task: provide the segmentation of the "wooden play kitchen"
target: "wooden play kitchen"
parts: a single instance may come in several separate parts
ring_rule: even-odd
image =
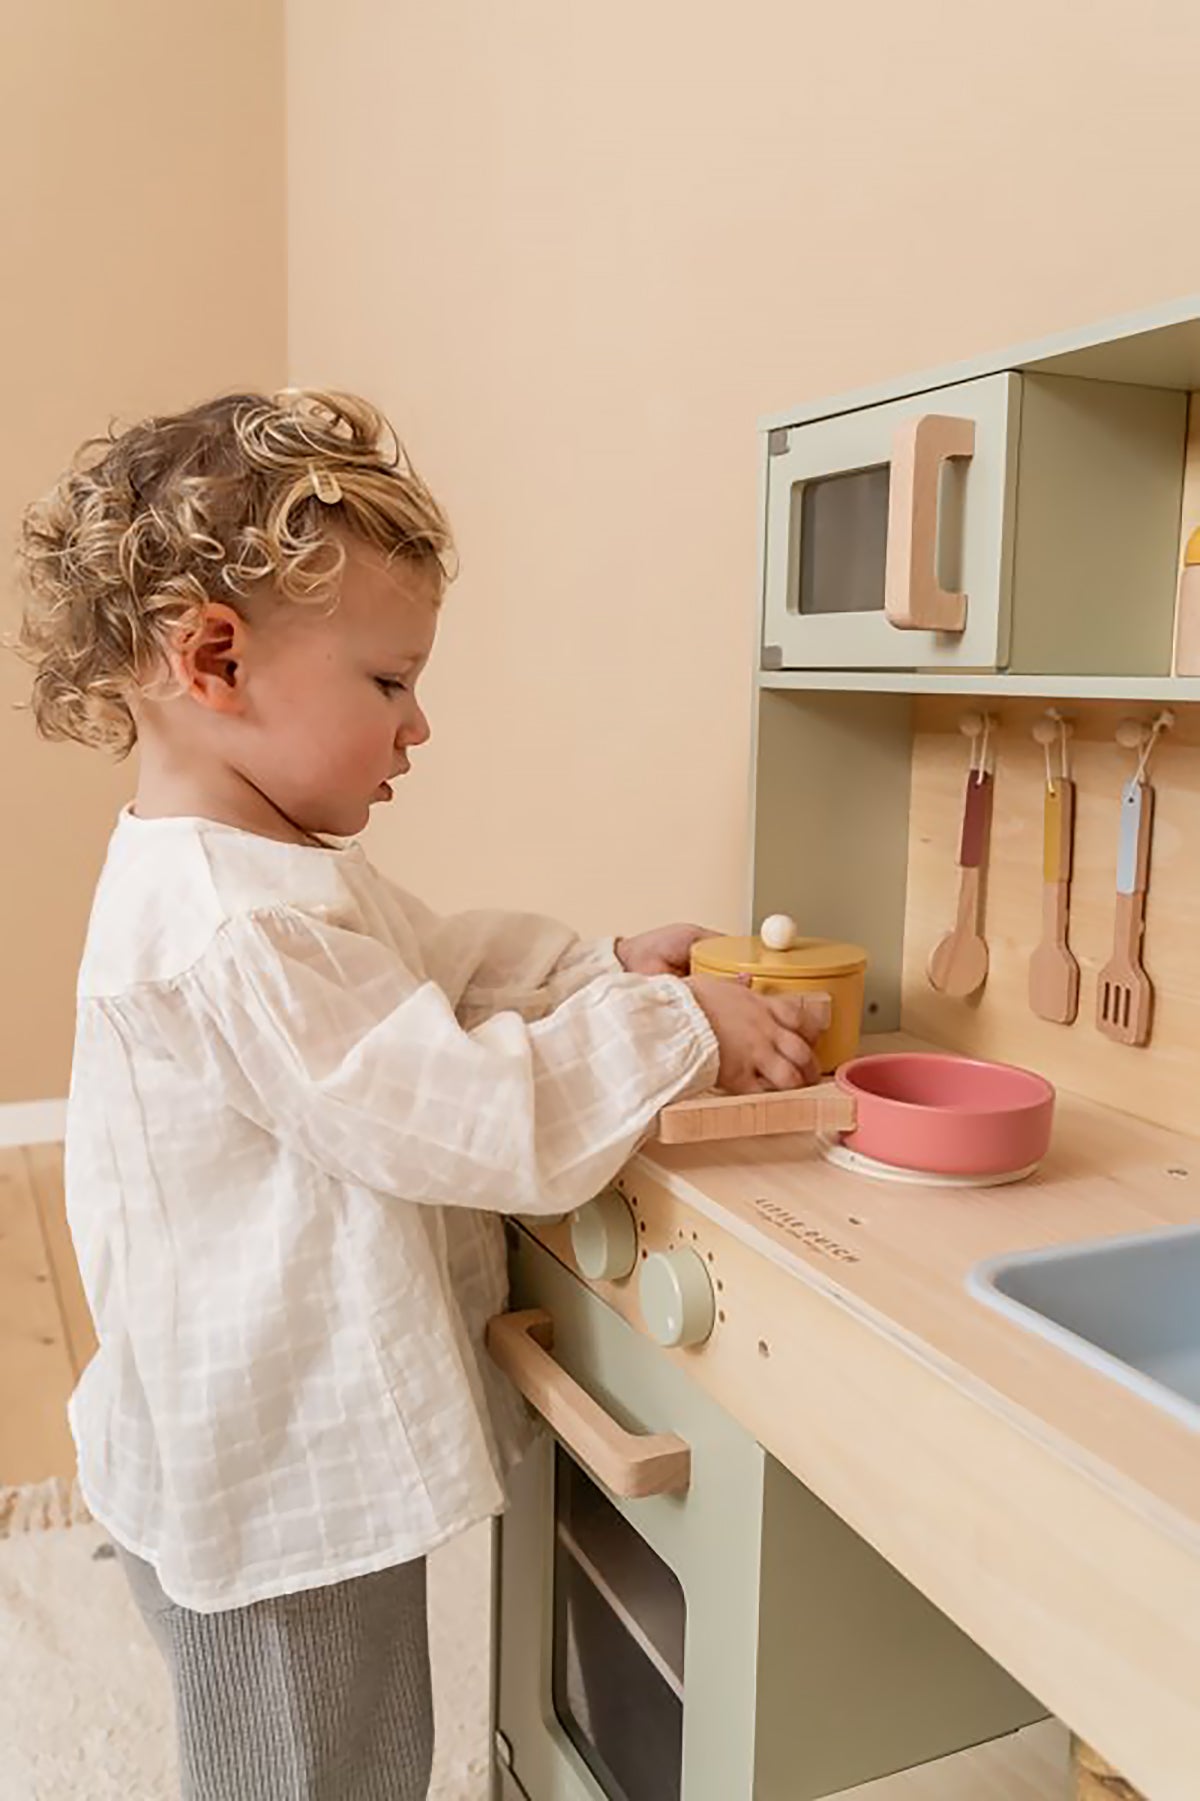
[[[1200,1399],[1178,1375],[1200,1316],[1190,1232],[1200,1221],[1200,666],[1195,663],[1200,467],[1200,300],[779,415],[764,422],[751,915],[746,936],[696,946],[697,970],[833,995],[820,1084],[790,1095],[700,1096],[664,1109],[653,1137],[608,1191],[570,1218],[513,1225],[514,1319],[495,1328],[496,1351],[557,1433],[527,1469],[501,1538],[497,1778],[504,1801],[1091,1801],[1195,1801],[1200,1730]],[[1055,1312],[1057,1248],[1156,1244],[1181,1233],[1158,1291],[1129,1263],[1084,1284],[1085,1313]],[[902,1678],[918,1738],[906,1740],[885,1698]],[[663,1493],[635,1493],[644,1452],[671,1473]],[[883,1623],[885,1591],[906,1619],[897,1661]],[[969,1649],[973,1700],[949,1686]],[[871,1115],[876,1101],[896,1110],[899,1143]],[[573,1469],[591,1472],[584,1513]]]

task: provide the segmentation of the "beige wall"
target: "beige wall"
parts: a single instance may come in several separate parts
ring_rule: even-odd
[[[596,930],[689,915],[719,926],[742,921],[756,556],[755,419],[766,411],[1200,289],[1195,211],[1200,178],[1200,10],[1192,0],[966,6],[923,0],[820,7],[814,0],[611,0],[606,6],[531,0],[417,7],[347,0],[333,34],[321,0],[289,5],[290,355],[292,378],[357,386],[384,402],[454,515],[464,559],[428,684],[435,733],[399,803],[372,828],[371,849],[392,872],[442,906],[490,901],[543,907]]]
[[[285,359],[283,32],[281,0],[218,0],[165,6],[154,0],[42,0],[6,6],[0,50],[0,222],[0,357],[5,426],[0,433],[0,538],[10,547],[23,503],[48,486],[79,441],[119,418],[187,403],[229,386],[282,381]],[[127,796],[131,774],[91,752],[39,743],[27,716],[13,711],[27,689],[26,671],[6,654],[0,671],[0,1103],[66,1093],[75,971],[89,899],[115,809]],[[0,632],[14,629],[14,597],[6,550],[0,582]]]
[[[689,915],[717,926],[742,922],[756,546],[754,424],[761,412],[1200,288],[1194,217],[1200,155],[1200,13],[1190,0],[1070,8],[1013,0],[1002,9],[872,0],[840,8],[766,0],[731,8],[663,0],[563,6],[560,0],[450,0],[438,7],[360,0],[288,0],[287,25],[290,378],[358,386],[386,405],[455,516],[464,560],[427,688],[436,737],[369,844],[383,865],[436,903],[536,905],[599,931]],[[0,71],[1,352],[9,426],[0,436],[0,528],[8,542],[22,502],[48,482],[78,439],[107,419],[282,375],[284,317],[282,0],[211,0],[204,6],[52,0],[7,11]],[[63,1092],[75,958],[102,845],[129,778],[88,753],[40,745],[10,704],[24,689],[19,669],[0,669],[1,1101]]]

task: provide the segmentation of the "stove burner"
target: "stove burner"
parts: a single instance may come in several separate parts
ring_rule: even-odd
[[[870,1179],[912,1185],[953,1189],[979,1189],[1009,1184],[1028,1178],[1039,1166],[1037,1162],[1017,1170],[984,1175],[933,1173],[887,1164],[850,1148],[835,1137],[817,1135],[822,1157],[836,1166]]]

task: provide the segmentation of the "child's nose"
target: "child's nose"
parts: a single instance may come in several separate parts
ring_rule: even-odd
[[[397,742],[401,744],[418,745],[425,743],[431,735],[431,729],[427,717],[419,707],[414,707],[412,717],[403,724],[397,734]]]

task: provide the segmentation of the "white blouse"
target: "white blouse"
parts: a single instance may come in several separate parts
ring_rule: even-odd
[[[193,817],[142,821],[121,814],[95,898],[81,971],[66,1147],[67,1211],[100,1346],[70,1402],[82,1490],[92,1512],[117,1541],[152,1564],[172,1600],[208,1612],[337,1581],[415,1557],[503,1506],[502,1477],[527,1436],[522,1405],[483,1352],[482,1327],[507,1299],[501,1215],[567,1211],[593,1196],[634,1152],[663,1104],[715,1081],[718,1047],[705,1015],[680,979],[625,974],[608,943],[585,946],[565,927],[533,915],[481,912],[441,918],[378,874],[358,844],[325,848],[287,844]]]

